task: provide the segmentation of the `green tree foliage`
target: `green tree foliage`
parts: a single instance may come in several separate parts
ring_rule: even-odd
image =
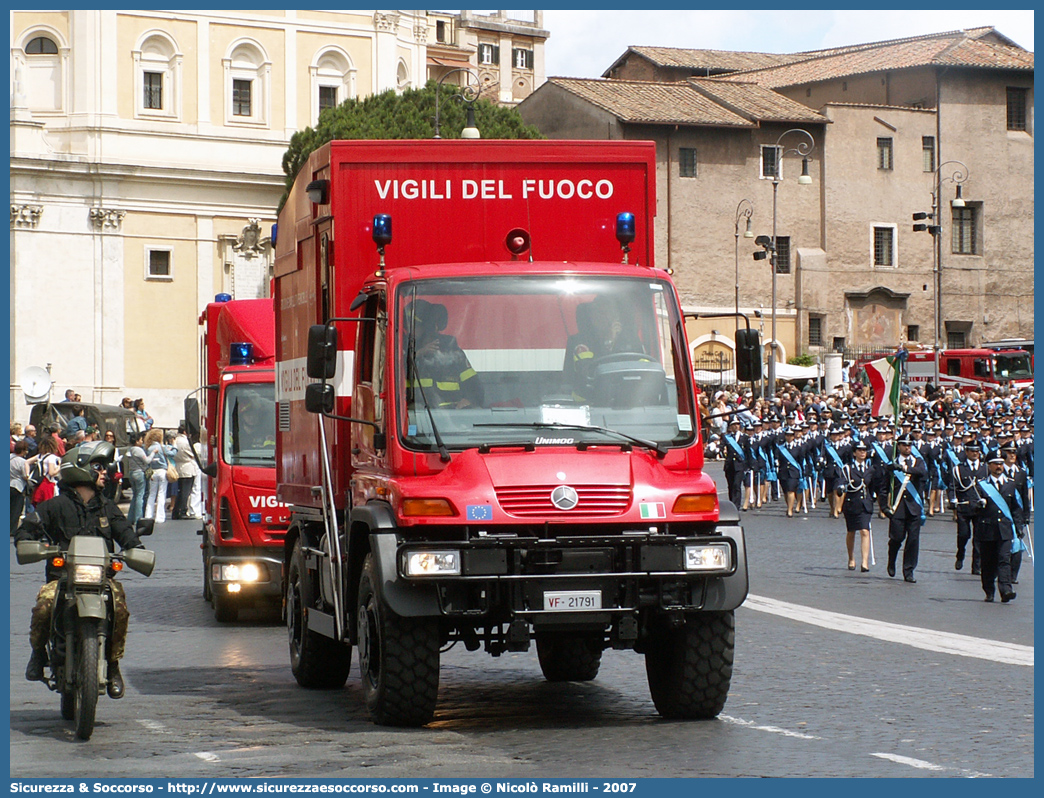
[[[802,354],[789,357],[787,361],[787,364],[805,367],[816,365],[816,360],[811,354],[803,353]]]
[[[352,99],[321,113],[316,127],[309,127],[295,133],[282,160],[286,189],[279,205],[281,209],[299,171],[312,151],[330,140],[387,139],[431,139],[435,133],[436,82],[431,79],[423,89],[408,89],[400,94],[392,90],[360,99]],[[545,138],[536,128],[526,125],[515,109],[501,107],[481,97],[474,103],[476,124],[484,139],[534,139]],[[439,101],[440,135],[443,139],[460,138],[460,133],[466,125],[466,104],[460,100],[459,87],[443,84]]]

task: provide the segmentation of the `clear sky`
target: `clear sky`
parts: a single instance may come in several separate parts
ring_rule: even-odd
[[[800,11],[744,10],[553,10],[544,10],[544,26],[551,34],[546,46],[546,76],[597,77],[632,45],[768,52],[797,52],[990,25],[1027,50],[1034,50],[1034,14],[1032,10],[999,10],[995,11],[951,10]]]

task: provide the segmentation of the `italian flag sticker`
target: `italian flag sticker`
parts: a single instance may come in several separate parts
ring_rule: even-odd
[[[665,503],[660,502],[642,502],[639,506],[641,519],[666,519]]]

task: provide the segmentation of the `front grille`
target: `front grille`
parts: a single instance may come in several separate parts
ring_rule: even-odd
[[[518,517],[524,517],[552,515],[564,517],[568,515],[609,516],[622,514],[628,507],[631,498],[630,485],[595,485],[573,486],[578,493],[578,503],[576,507],[567,511],[560,510],[551,503],[551,493],[558,485],[546,485],[508,486],[497,488],[496,493],[499,504],[506,513]]]

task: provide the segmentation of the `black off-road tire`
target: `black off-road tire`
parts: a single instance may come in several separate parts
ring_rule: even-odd
[[[238,620],[239,606],[239,599],[233,596],[220,588],[212,595],[212,602],[215,618],[218,622],[225,623],[231,623]]]
[[[603,648],[602,635],[583,635],[571,632],[537,632],[536,637],[536,648],[541,669],[545,678],[551,682],[576,681],[590,681],[598,676]]]
[[[62,718],[70,721],[75,719],[75,708],[76,704],[75,691],[62,691],[60,695],[60,710]]]
[[[659,629],[648,644],[645,656],[648,681],[653,701],[660,716],[670,719],[710,719],[716,717],[725,705],[731,681],[734,653],[734,613],[729,611],[691,616],[681,627]]]
[[[440,640],[438,618],[404,618],[393,613],[382,598],[373,554],[368,554],[364,562],[358,594],[358,639],[362,688],[371,719],[379,725],[396,726],[423,726],[433,719],[438,693],[440,659]]]
[[[83,740],[89,740],[93,732],[94,728],[99,691],[99,630],[98,621],[91,619],[82,619],[78,639],[78,650],[76,654],[76,674],[74,720],[76,736]]]
[[[210,602],[213,597],[210,579],[210,568],[209,547],[209,543],[204,543],[203,556],[202,555],[203,565],[203,596],[204,600]]]
[[[299,685],[309,689],[335,689],[343,687],[347,679],[351,663],[351,647],[307,629],[307,609],[314,606],[311,584],[305,566],[300,540],[295,543],[288,571],[286,606],[286,614],[291,670]]]

